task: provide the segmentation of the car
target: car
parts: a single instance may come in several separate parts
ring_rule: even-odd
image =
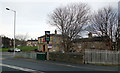
[[[16,48],[14,49],[9,49],[8,52],[15,52],[13,51],[17,52],[21,52],[23,50]]]
[[[15,49],[14,48],[15,52],[21,52],[23,50],[16,48]]]
[[[9,49],[8,52],[14,52],[14,49]]]

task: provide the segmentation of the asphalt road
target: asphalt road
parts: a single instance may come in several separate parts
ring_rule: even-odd
[[[0,58],[2,61],[2,63],[0,63],[0,66],[2,66],[2,73],[9,72],[7,73],[11,72],[14,73],[12,72],[28,73],[32,73],[30,72],[35,73],[55,73],[53,72],[58,73],[58,72],[62,73],[60,72],[64,73],[62,72],[77,73],[75,72],[82,73],[97,73],[95,72],[100,73],[118,73],[118,68],[119,70],[118,66],[101,66],[95,65],[79,64],[75,64],[65,63],[50,61],[43,61],[39,60],[25,59],[17,58],[13,58],[13,53],[4,52],[3,54],[2,52],[2,58]]]

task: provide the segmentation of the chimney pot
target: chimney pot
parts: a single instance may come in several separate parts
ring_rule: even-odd
[[[55,34],[57,34],[57,30],[55,30]]]
[[[88,35],[88,38],[92,38],[92,34],[91,31]]]

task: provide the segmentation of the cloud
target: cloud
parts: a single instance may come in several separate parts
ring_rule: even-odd
[[[69,3],[67,2],[81,2],[79,1],[84,2],[118,2],[120,0],[2,0],[2,2],[57,2],[61,3],[65,2]]]
[[[3,21],[0,20],[0,26],[2,26],[0,29],[0,34],[5,34],[6,36],[13,37],[13,16],[14,16],[13,12],[9,11],[5,11],[7,10],[4,8],[8,7],[12,9],[17,11],[16,28],[16,34],[22,34],[20,33],[24,34],[29,33],[30,36],[35,38],[36,36],[36,38],[40,36],[44,35],[44,31],[48,30],[52,32],[50,33],[54,33],[54,29],[55,31],[56,27],[51,26],[48,24],[47,23],[47,17],[48,19],[47,15],[50,13],[56,8],[60,6],[61,6],[74,2],[86,2],[90,5],[93,10],[94,8],[94,10],[110,4],[113,5],[113,4],[116,5],[115,1],[116,2],[119,0],[98,0],[100,1],[96,0],[1,0],[0,7],[1,5],[1,11],[3,12],[0,12],[0,19],[3,19],[1,20]]]

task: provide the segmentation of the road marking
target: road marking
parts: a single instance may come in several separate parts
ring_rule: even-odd
[[[29,72],[33,71],[37,71],[36,70],[25,68],[14,66],[9,65],[5,64],[0,64],[2,66],[3,66],[15,69],[25,71]]]

